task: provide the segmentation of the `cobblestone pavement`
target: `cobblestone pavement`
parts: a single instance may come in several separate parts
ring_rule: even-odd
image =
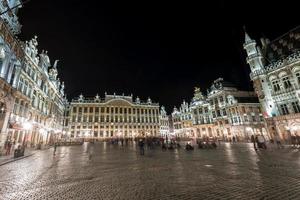
[[[145,156],[140,156],[134,146],[124,147],[111,145],[104,143],[86,144],[81,146],[63,147],[58,147],[56,155],[53,157],[53,149],[39,152],[30,157],[4,165],[0,167],[0,199],[8,200],[25,199],[33,200],[38,199],[149,199],[240,199],[278,199],[282,200],[295,199],[300,199],[300,153],[298,149],[287,148],[282,150],[272,149],[257,152],[253,151],[251,144],[223,144],[218,150],[202,150],[196,149],[192,152],[187,152],[183,149],[163,152],[159,148],[145,151]]]

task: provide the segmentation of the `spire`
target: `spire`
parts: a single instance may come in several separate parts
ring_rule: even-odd
[[[248,34],[246,30],[245,26],[243,27],[245,34],[245,44],[251,42],[252,40]]]

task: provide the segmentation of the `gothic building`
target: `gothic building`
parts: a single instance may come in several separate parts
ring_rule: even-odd
[[[58,77],[57,67],[58,61],[55,61],[52,67],[46,51],[42,51],[38,54],[38,46],[37,37],[34,37],[33,39],[26,43],[24,48],[25,56],[21,67],[15,74],[16,83],[12,87],[16,89],[15,94],[15,100],[12,112],[9,119],[8,140],[16,141],[18,143],[36,144],[40,143],[45,144],[52,143],[58,135],[62,133],[63,125],[63,120],[66,100],[64,93],[64,82],[61,83]],[[30,124],[30,129],[24,129],[24,124]]]
[[[246,60],[249,65],[251,70],[250,77],[253,82],[253,86],[261,104],[263,110],[263,114],[268,126],[268,130],[271,136],[279,135],[283,140],[289,140],[292,134],[300,134],[300,107],[299,103],[300,81],[300,53],[299,49],[300,45],[300,27],[296,27],[296,28],[288,32],[272,41],[266,38],[261,38],[260,45],[245,32],[245,39],[243,47],[246,50],[247,56]]]
[[[169,116],[167,114],[167,113],[164,106],[161,106],[159,117],[160,134],[160,136],[165,137],[167,134],[168,136],[170,131]]]
[[[231,139],[234,136],[243,140],[245,139],[249,139],[252,134],[263,134],[268,137],[265,127],[263,118],[260,109],[260,105],[254,92],[244,91],[238,90],[235,85],[225,81],[221,78],[215,80],[205,96],[201,92],[199,88],[195,88],[194,96],[190,104],[189,104],[184,101],[179,111],[176,108],[172,114],[176,132],[178,136],[187,137],[194,137],[198,138],[207,137],[218,137],[225,140]]]
[[[47,144],[53,142],[58,135],[62,133],[63,124],[63,116],[66,100],[64,94],[64,84],[59,81],[57,69],[57,60],[51,69],[50,59],[45,51],[39,52],[37,48],[38,44],[36,36],[28,42],[22,42],[17,39],[16,34],[20,33],[21,27],[18,21],[17,12],[21,5],[19,0],[4,0],[0,2],[0,12],[3,13],[0,17],[0,114],[0,149],[2,149],[5,142],[9,141],[21,144],[26,146],[40,143]]]
[[[116,95],[117,94],[109,95],[105,93],[105,97],[101,98],[97,95],[93,98],[86,98],[81,94],[78,99],[73,99],[68,108],[68,119],[66,123],[65,131],[70,134],[70,138],[90,138],[101,139],[119,137],[130,137],[130,138],[142,136],[142,137],[149,136],[159,136],[160,132],[160,125],[159,106],[157,103],[153,103],[149,97],[146,102],[142,102],[138,97],[134,100],[132,96]]]
[[[17,39],[15,35],[20,32],[21,25],[19,23],[17,15],[18,8],[11,10],[9,9],[20,3],[19,0],[12,0],[10,1],[0,1],[0,13],[5,13],[0,16],[0,152],[7,138],[7,131],[9,118],[15,101],[15,91],[13,87],[17,85],[17,78],[15,77],[15,73],[20,70],[24,56],[24,52],[22,48],[22,43]]]

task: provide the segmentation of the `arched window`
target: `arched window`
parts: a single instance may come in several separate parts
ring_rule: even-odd
[[[282,81],[285,89],[288,89],[292,87],[291,83],[288,76],[286,76],[282,78]]]

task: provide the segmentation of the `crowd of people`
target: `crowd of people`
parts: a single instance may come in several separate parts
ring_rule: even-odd
[[[135,143],[139,147],[139,151],[141,155],[145,155],[145,148],[150,150],[156,148],[161,148],[162,151],[172,150],[181,148],[181,144],[185,144],[183,149],[187,151],[192,151],[196,147],[199,149],[216,149],[220,146],[222,141],[218,138],[207,137],[195,140],[191,140],[181,141],[180,138],[173,138],[173,139],[161,137],[142,137],[138,138],[119,138],[109,139],[109,144],[116,144],[127,145],[130,143]],[[268,141],[267,141],[263,135],[253,135],[249,138],[256,152],[258,149],[266,150],[268,145],[275,145],[279,148],[283,148],[285,146],[281,142],[280,137],[276,136]],[[299,148],[300,146],[300,137],[294,136],[291,140],[292,147]],[[239,138],[234,136],[229,140],[224,141],[229,143],[234,144],[240,142]]]

